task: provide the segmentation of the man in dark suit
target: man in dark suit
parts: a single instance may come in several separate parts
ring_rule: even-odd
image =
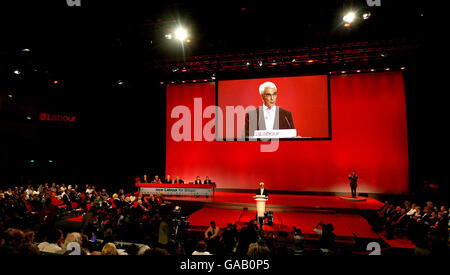
[[[202,184],[202,182],[199,176],[197,176],[195,182],[194,180],[194,184]]]
[[[184,181],[180,178],[177,176],[173,183],[176,184],[184,184]]]
[[[204,184],[212,184],[212,183],[208,176],[207,175],[205,181],[204,179]]]
[[[167,177],[164,182],[167,183],[171,184],[172,182],[172,178],[171,180],[170,175],[167,175]]]
[[[68,209],[71,209],[71,202],[67,188],[65,191],[64,189],[64,192],[62,196],[62,200],[64,204],[65,204]]]
[[[292,113],[276,105],[278,94],[277,88],[275,84],[271,82],[266,82],[260,85],[259,90],[263,103],[263,105],[246,113],[244,133],[245,137],[253,136],[256,130],[266,130],[289,129],[295,129]]]
[[[264,183],[262,182],[260,182],[260,187],[257,189],[256,194],[257,195],[261,195],[268,196],[269,193],[267,189],[264,188]]]
[[[356,192],[358,176],[356,175],[355,171],[352,171],[352,174],[348,176],[349,181],[350,179],[350,184],[352,196],[354,198],[356,198],[357,194]]]

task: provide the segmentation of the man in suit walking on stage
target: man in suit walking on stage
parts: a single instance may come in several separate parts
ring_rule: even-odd
[[[349,181],[350,179],[350,184],[352,196],[354,198],[356,198],[357,193],[356,192],[358,176],[356,175],[355,171],[352,171],[352,174],[348,176]]]

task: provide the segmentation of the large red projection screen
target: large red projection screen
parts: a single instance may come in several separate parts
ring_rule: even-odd
[[[404,194],[409,192],[408,173],[408,153],[405,98],[403,77],[401,72],[376,73],[330,76],[331,140],[280,141],[277,151],[271,152],[261,152],[261,145],[268,142],[252,141],[207,141],[194,132],[194,118],[200,115],[194,111],[194,98],[201,100],[202,110],[215,104],[215,83],[175,85],[167,85],[166,171],[172,178],[178,175],[186,181],[193,181],[197,175],[203,178],[208,175],[216,183],[218,188],[247,189],[256,189],[259,182],[263,180],[268,190],[301,191],[349,192],[348,174],[354,169],[359,176],[358,192]],[[178,106],[184,106],[191,111],[190,120],[192,126],[182,127],[178,131],[192,130],[190,141],[175,141],[172,136],[173,125],[179,124],[184,115],[171,117],[172,111]],[[203,128],[214,119],[214,115],[203,119],[202,124]]]
[[[281,107],[292,112],[294,125],[298,136],[313,138],[329,138],[328,103],[328,98],[327,75],[316,75],[312,76],[285,77],[256,79],[234,80],[218,81],[218,105],[223,111],[226,118],[226,106],[237,106],[241,105],[244,107],[252,106],[257,107],[263,105],[259,91],[259,85],[267,81],[276,84],[278,94],[276,104]],[[237,128],[237,120],[234,139],[241,137],[244,129],[244,124]],[[227,136],[226,129],[223,136]]]

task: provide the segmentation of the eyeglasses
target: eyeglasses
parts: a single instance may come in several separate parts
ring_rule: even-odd
[[[277,97],[277,93],[270,94],[266,93],[268,94],[263,94],[263,96],[267,98],[272,97]]]

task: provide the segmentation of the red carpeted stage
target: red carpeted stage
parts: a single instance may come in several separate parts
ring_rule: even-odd
[[[324,196],[290,195],[273,194],[269,196],[269,200],[266,206],[266,211],[274,211],[274,221],[273,225],[264,225],[265,231],[283,231],[290,232],[293,226],[302,229],[305,236],[314,237],[315,235],[313,229],[319,221],[326,223],[332,223],[335,228],[335,233],[338,240],[354,240],[354,233],[360,238],[379,239],[378,233],[374,232],[369,224],[360,214],[370,211],[375,211],[381,208],[383,204],[372,198],[364,198],[366,201],[350,201],[341,199],[339,196]],[[166,199],[170,200],[174,203],[182,203],[191,202],[199,204],[203,207],[191,214],[189,220],[193,230],[205,230],[211,220],[214,220],[219,227],[224,227],[229,223],[235,222],[240,228],[247,222],[255,218],[256,212],[256,206],[253,197],[254,193],[238,193],[216,192],[215,197],[194,197],[190,196],[178,197],[167,197]]]

